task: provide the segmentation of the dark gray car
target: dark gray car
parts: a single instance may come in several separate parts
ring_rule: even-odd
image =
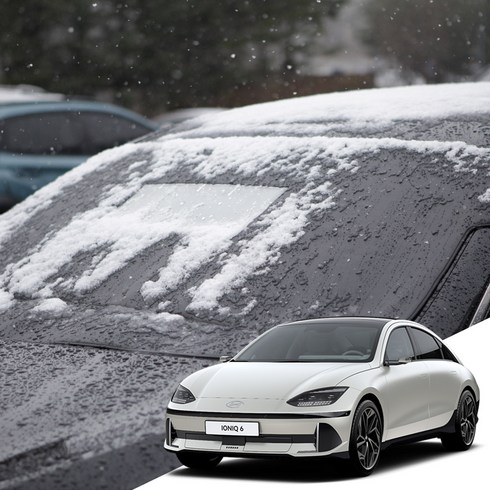
[[[135,481],[127,481],[119,459],[131,455],[132,461],[158,461],[160,448],[154,443],[163,436],[163,408],[178,380],[221,355],[232,354],[273,324],[307,318],[348,315],[407,318],[425,323],[444,338],[489,316],[490,236],[490,161],[488,111],[489,83],[454,86],[418,87],[316,96],[227,111],[205,120],[194,119],[168,134],[154,134],[140,142],[102,153],[43,189],[0,219],[0,337],[2,354],[9,367],[8,387],[0,396],[2,433],[7,434],[0,457],[7,482],[19,476],[24,459],[39,471],[38,481],[53,483],[59,476],[75,481],[89,474],[94,486],[103,481],[96,469],[102,454],[106,454],[104,477],[118,486],[133,485],[171,468],[173,461],[125,467]]]

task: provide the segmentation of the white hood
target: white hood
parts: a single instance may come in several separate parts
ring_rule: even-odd
[[[230,362],[211,367],[195,373],[187,378],[182,384],[192,392],[197,399],[236,399],[287,400],[298,394],[309,390],[337,385],[347,377],[371,368],[369,363],[274,363],[250,362]]]

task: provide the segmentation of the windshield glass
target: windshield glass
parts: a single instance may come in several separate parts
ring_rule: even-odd
[[[300,324],[292,324],[276,327],[270,330],[247,348],[234,360],[238,362],[368,362],[372,360],[383,323],[375,320],[358,322],[354,320],[349,323],[341,322],[332,322]]]

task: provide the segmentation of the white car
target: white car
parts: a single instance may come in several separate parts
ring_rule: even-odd
[[[303,457],[335,455],[349,458],[352,469],[357,475],[369,475],[377,465],[382,449],[394,443],[439,437],[446,448],[453,450],[467,450],[474,441],[480,395],[476,380],[439,338],[424,326],[411,321],[374,318],[344,317],[309,320],[279,325],[265,332],[234,357],[223,363],[203,369],[189,376],[178,386],[167,408],[165,449],[176,453],[181,463],[192,468],[214,467],[225,456],[256,456],[277,455]]]

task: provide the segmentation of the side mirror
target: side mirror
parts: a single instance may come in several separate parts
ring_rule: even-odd
[[[410,363],[412,361],[411,358],[401,358],[398,360],[391,360],[385,359],[383,364],[384,366],[401,365]]]
[[[224,356],[220,356],[219,358],[219,362],[222,363],[229,362],[232,358],[232,356],[226,355]]]

